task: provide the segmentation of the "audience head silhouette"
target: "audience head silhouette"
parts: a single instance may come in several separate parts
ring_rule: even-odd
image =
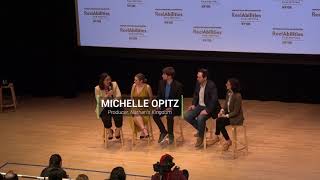
[[[117,167],[113,169],[110,175],[110,179],[108,180],[126,180],[126,174],[124,170],[125,169],[121,167]]]
[[[51,156],[49,162],[49,167],[61,167],[62,165],[62,159],[60,155],[58,154],[54,154],[52,155]]]
[[[89,180],[88,176],[84,174],[79,174],[77,178],[75,179],[78,180]]]
[[[8,171],[4,177],[4,180],[18,180],[18,178],[17,174],[12,171],[9,171],[9,173]]]

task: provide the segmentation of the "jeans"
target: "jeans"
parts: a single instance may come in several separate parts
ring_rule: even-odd
[[[193,110],[187,111],[184,115],[184,119],[189,123],[196,129],[198,130],[199,136],[199,137],[203,138],[204,137],[206,122],[206,120],[210,118],[210,116],[209,114],[205,115],[199,115],[201,111],[205,109],[205,107],[203,106],[197,105]]]

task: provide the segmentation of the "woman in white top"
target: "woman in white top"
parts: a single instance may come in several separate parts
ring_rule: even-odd
[[[95,88],[95,96],[97,104],[96,106],[96,110],[97,118],[102,120],[103,123],[109,134],[108,139],[113,139],[113,135],[112,124],[111,120],[114,119],[115,125],[116,127],[115,132],[115,136],[118,140],[120,137],[120,128],[122,127],[123,121],[123,116],[119,113],[114,114],[108,113],[108,110],[116,111],[118,110],[122,110],[121,108],[111,107],[113,108],[107,107],[102,107],[102,100],[118,98],[120,99],[121,97],[121,92],[119,88],[117,83],[114,81],[112,81],[111,76],[106,73],[102,73],[100,76],[99,84]]]

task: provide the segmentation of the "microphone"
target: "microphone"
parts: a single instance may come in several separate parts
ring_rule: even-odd
[[[108,91],[111,91],[112,89],[111,85],[108,86]],[[111,98],[113,98],[113,94],[112,93]]]

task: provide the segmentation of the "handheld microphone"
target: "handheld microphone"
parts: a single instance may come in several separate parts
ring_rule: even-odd
[[[112,90],[112,86],[110,84],[108,87],[108,91],[111,91]],[[113,98],[113,94],[112,93],[111,98]]]

